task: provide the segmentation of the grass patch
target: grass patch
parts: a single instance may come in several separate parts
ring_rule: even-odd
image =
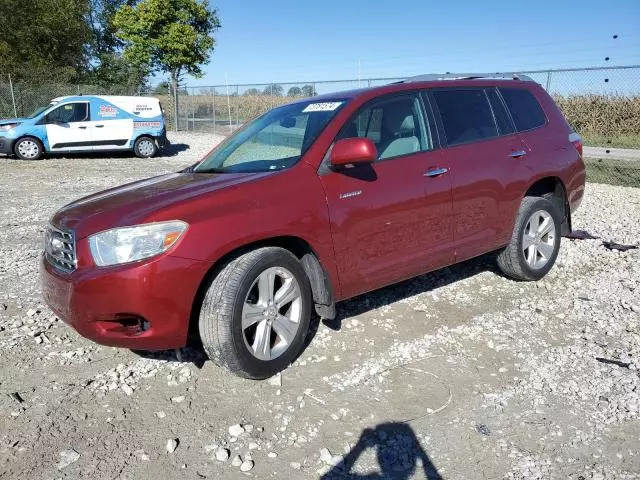
[[[606,136],[602,135],[585,133],[581,135],[586,146],[598,147],[625,148],[640,149],[640,135],[618,135]]]
[[[585,158],[587,181],[589,182],[640,188],[640,163],[635,162],[611,160],[593,159]]]

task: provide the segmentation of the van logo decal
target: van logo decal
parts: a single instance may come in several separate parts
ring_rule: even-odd
[[[99,116],[102,117],[116,117],[118,113],[118,109],[117,108],[110,105],[101,104],[99,110]]]
[[[350,192],[340,194],[339,198],[341,199],[345,199],[357,196],[361,194],[362,194],[362,190],[358,190]]]

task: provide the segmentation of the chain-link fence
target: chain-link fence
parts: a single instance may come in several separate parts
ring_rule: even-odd
[[[0,118],[27,117],[39,107],[47,105],[53,99],[60,96],[79,95],[135,95],[139,93],[136,89],[128,86],[114,85],[108,87],[82,84],[58,84],[54,83],[44,84],[35,84],[20,82],[14,82],[9,75],[0,74]]]
[[[527,71],[515,72],[528,75],[543,86],[555,99],[569,121],[585,140],[585,155],[589,169],[589,179],[593,181],[640,186],[640,65],[629,66]],[[251,119],[278,105],[319,94],[382,85],[403,80],[399,77],[324,81],[292,82],[182,87],[178,93],[178,113],[171,93],[155,95],[162,101],[169,129],[206,132],[228,135]],[[126,87],[116,85],[106,88],[83,85],[31,85],[10,83],[9,76],[0,74],[0,118],[27,115],[56,96],[80,94],[138,94]]]

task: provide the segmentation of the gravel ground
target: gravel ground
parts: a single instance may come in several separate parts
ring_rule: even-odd
[[[82,338],[58,320],[41,302],[38,280],[38,260],[44,223],[57,208],[79,196],[139,178],[178,169],[194,161],[218,139],[210,135],[174,134],[171,156],[147,161],[130,158],[55,158],[33,163],[0,159],[0,340],[0,478],[33,479],[291,478],[611,479],[640,479],[640,249],[618,252],[603,247],[602,240],[637,245],[640,237],[640,189],[588,184],[584,203],[574,219],[574,226],[602,239],[564,241],[557,265],[543,282],[517,284],[498,275],[490,255],[339,304],[339,320],[314,327],[305,352],[283,375],[261,383],[233,377],[205,360],[200,352],[187,349],[150,355],[98,346]]]

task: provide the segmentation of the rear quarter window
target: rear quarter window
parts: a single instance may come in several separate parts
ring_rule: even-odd
[[[501,88],[500,92],[510,112],[516,127],[519,132],[533,129],[541,126],[546,123],[546,118],[541,106],[535,96],[529,90],[510,88]]]

